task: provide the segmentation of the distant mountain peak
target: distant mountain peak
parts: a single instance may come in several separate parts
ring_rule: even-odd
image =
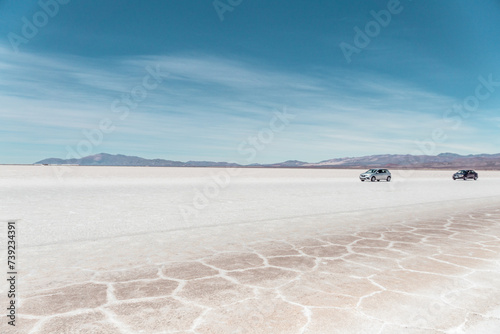
[[[129,156],[121,154],[100,153],[76,159],[67,159],[51,158],[42,160],[35,163],[36,164],[52,164],[63,165],[68,164],[86,166],[147,166],[170,167],[210,167],[237,166],[237,164],[222,162],[198,161],[192,161],[186,162],[158,159],[147,159],[136,156]]]
[[[443,157],[460,157],[461,155],[455,153],[445,152],[446,153],[441,153],[436,156]]]

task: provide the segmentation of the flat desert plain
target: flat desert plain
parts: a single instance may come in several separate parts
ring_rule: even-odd
[[[6,166],[0,166],[1,266],[7,278],[7,221],[16,222],[16,327],[9,325],[7,316],[0,321],[0,333],[400,333],[500,333],[500,171],[479,171],[479,181],[452,181],[453,171],[392,171],[392,182],[359,182],[358,175],[365,170],[310,169],[265,169],[43,166]],[[9,304],[9,282],[4,279],[1,284],[0,305],[5,311]]]

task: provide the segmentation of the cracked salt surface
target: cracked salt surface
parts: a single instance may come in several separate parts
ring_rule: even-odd
[[[108,234],[100,239],[76,241],[63,214],[52,223],[72,238],[63,244],[59,236],[54,236],[48,244],[41,245],[33,230],[20,223],[20,268],[18,325],[15,329],[0,321],[0,333],[324,333],[500,333],[500,189],[495,198],[487,183],[481,188],[488,188],[488,197],[469,198],[466,206],[454,200],[348,212],[334,210],[330,213],[313,214],[319,203],[303,207],[303,216],[263,220],[267,212],[260,212],[259,222],[231,224],[232,220],[220,214],[217,226],[125,235],[121,232],[114,237]],[[22,221],[26,224],[47,224],[34,219],[37,213],[28,213]],[[109,200],[108,204],[118,205],[125,214],[115,216],[116,221],[127,217],[125,204]],[[310,191],[322,190],[320,181],[308,183],[301,179],[302,187],[320,187]],[[75,205],[85,208],[81,195],[77,197]],[[393,190],[385,188],[388,193],[402,194],[397,188]],[[423,192],[428,177],[417,188]],[[246,208],[243,197],[235,204]],[[97,190],[90,187],[87,191],[89,196]],[[110,180],[110,189],[116,185],[116,180]],[[248,195],[250,199],[260,194],[255,192]],[[451,183],[452,191],[456,192],[456,183]],[[302,201],[317,201],[306,196]],[[416,184],[399,185],[404,189]],[[35,193],[44,192],[35,185]],[[317,171],[301,171],[307,175]],[[456,197],[472,195],[457,193]],[[5,285],[0,294],[5,297]]]

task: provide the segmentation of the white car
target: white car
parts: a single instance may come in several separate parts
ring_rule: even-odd
[[[366,180],[370,180],[372,182],[383,180],[385,180],[388,182],[392,181],[391,180],[391,173],[386,169],[371,169],[359,175],[360,180],[363,182]]]

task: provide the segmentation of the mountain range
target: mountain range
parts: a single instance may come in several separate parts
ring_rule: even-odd
[[[107,166],[144,166],[167,167],[256,167],[279,168],[372,168],[376,167],[395,168],[440,168],[463,169],[500,169],[500,154],[490,154],[462,155],[451,153],[442,153],[438,155],[400,155],[396,154],[376,155],[357,157],[350,157],[331,159],[313,163],[294,160],[271,164],[261,164],[241,165],[236,163],[203,161],[189,161],[185,162],[160,159],[147,159],[135,156],[129,156],[118,154],[114,155],[105,153],[101,153],[77,159],[69,159],[49,158],[37,162],[34,164],[55,165]]]

